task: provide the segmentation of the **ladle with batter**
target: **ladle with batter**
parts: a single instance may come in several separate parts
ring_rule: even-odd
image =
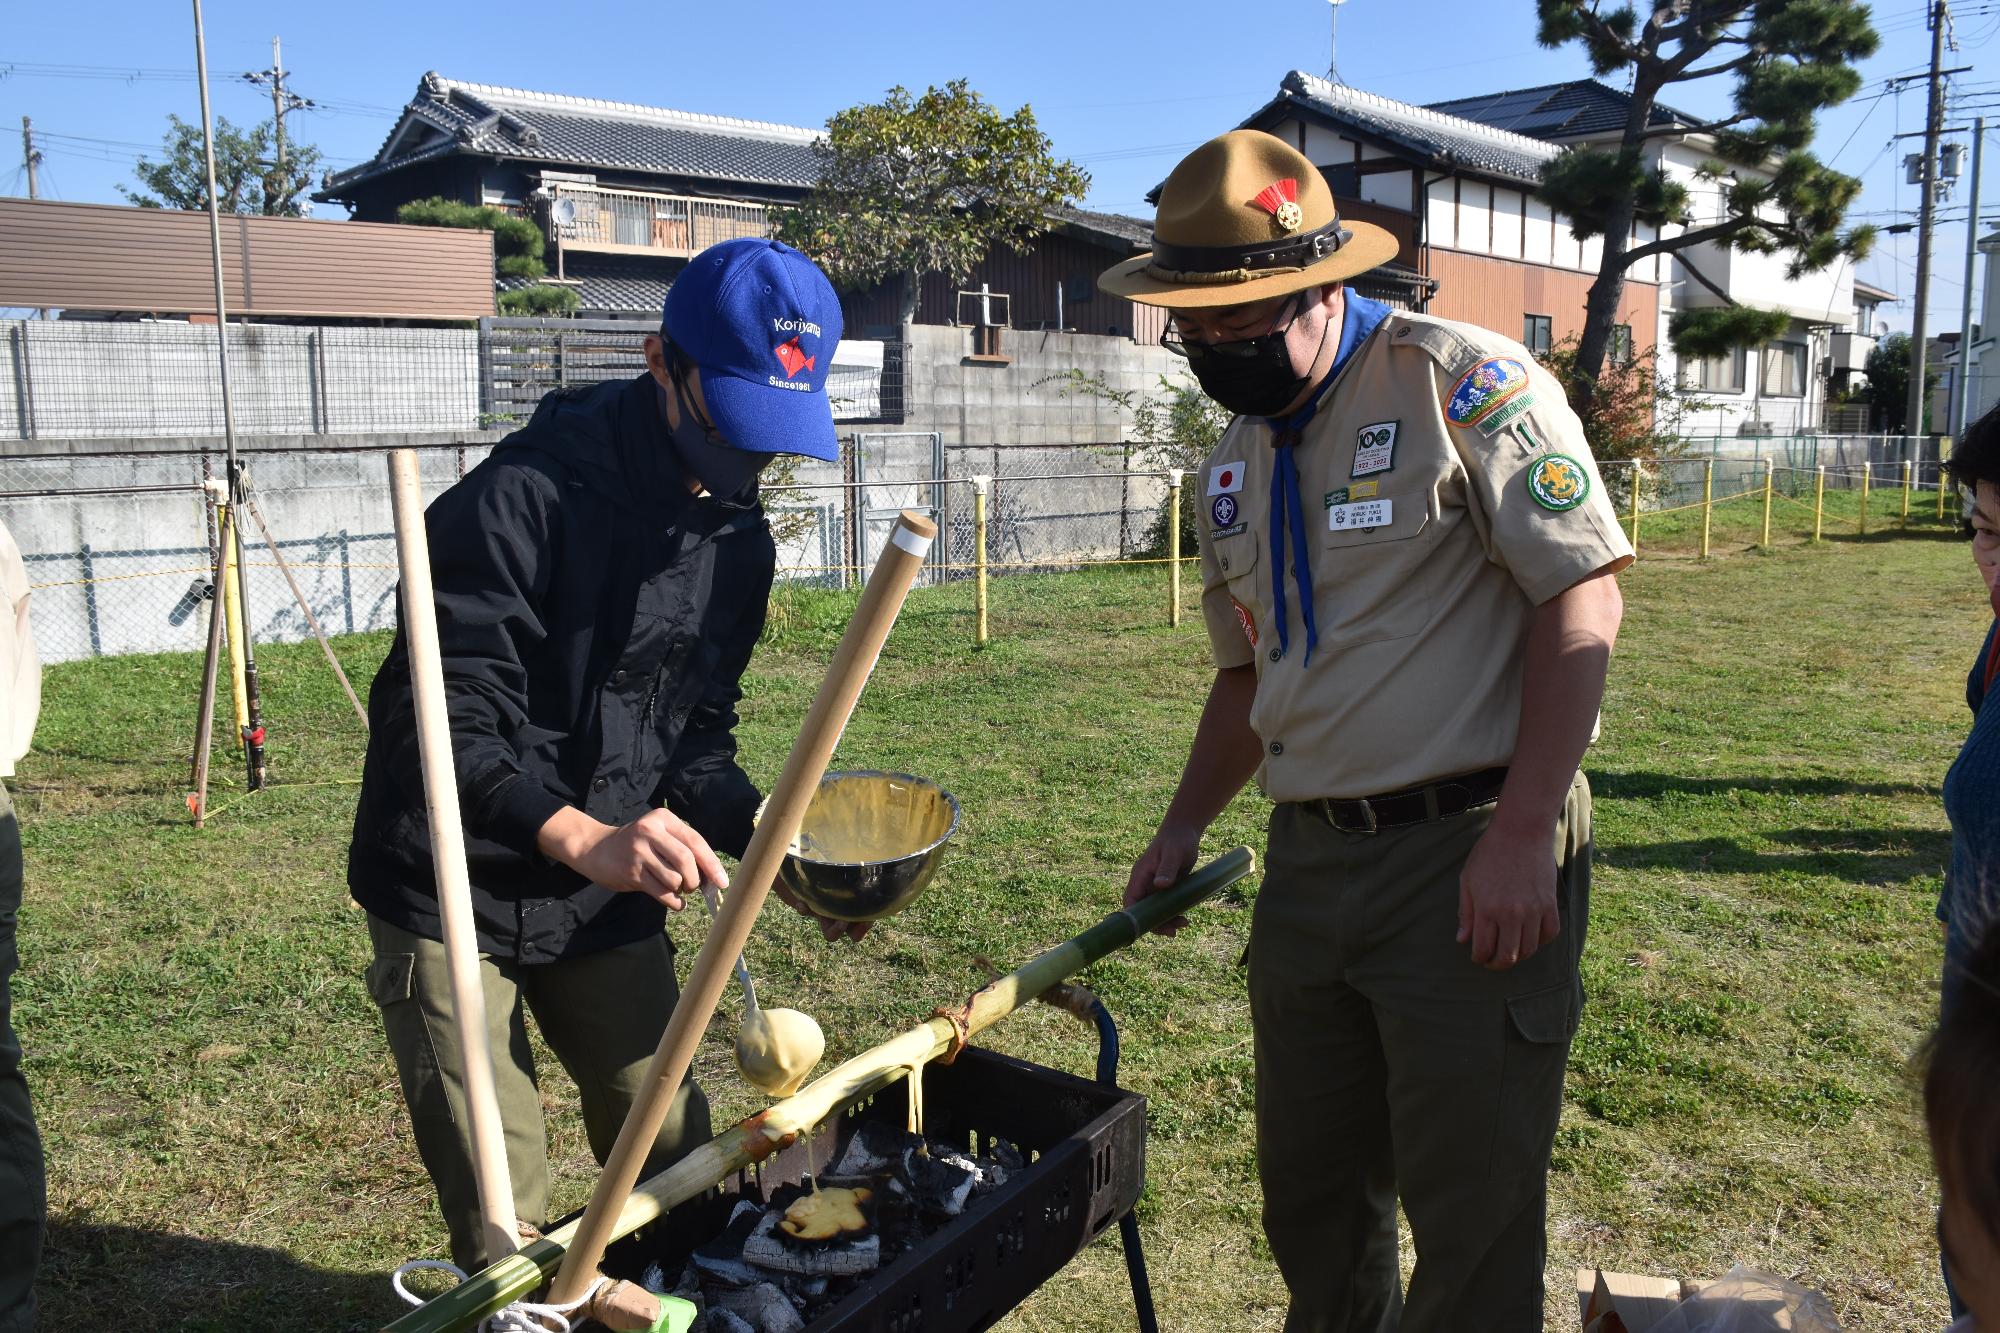
[[[736,1064],[743,1078],[760,1092],[776,1097],[787,1097],[799,1090],[824,1053],[825,1043],[823,1032],[813,1017],[791,1008],[760,1009],[744,956],[739,953],[733,969],[744,995],[744,1012],[734,1047]],[[713,918],[719,910],[719,897],[713,885],[704,884],[701,889]]]

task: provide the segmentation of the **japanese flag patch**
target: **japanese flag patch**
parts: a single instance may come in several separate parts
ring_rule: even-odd
[[[1213,465],[1210,469],[1206,495],[1210,497],[1240,492],[1243,485],[1244,464],[1240,461]]]

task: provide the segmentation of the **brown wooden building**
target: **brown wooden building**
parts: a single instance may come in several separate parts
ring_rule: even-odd
[[[488,233],[232,214],[221,221],[225,298],[231,318],[422,322],[471,320],[494,313],[492,238]],[[0,307],[59,309],[67,315],[215,316],[210,218],[204,213],[40,200],[0,199]]]

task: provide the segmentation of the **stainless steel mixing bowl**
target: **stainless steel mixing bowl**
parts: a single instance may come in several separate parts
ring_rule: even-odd
[[[956,798],[935,783],[909,774],[877,771],[828,772],[822,779],[778,874],[783,885],[812,911],[827,918],[853,922],[875,921],[899,912],[922,892],[935,874],[945,844],[957,829],[960,812]]]

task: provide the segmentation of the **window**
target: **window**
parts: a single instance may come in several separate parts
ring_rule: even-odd
[[[1808,347],[1801,343],[1780,342],[1767,345],[1762,351],[1761,391],[1764,396],[1781,397],[1803,397],[1805,393],[1808,355]]]
[[[1615,366],[1624,366],[1633,360],[1633,346],[1631,325],[1620,324],[1613,327],[1609,355],[1610,363]]]
[[[1721,357],[1682,360],[1680,370],[1680,386],[1685,390],[1715,393],[1741,393],[1744,387],[1746,363],[1746,354],[1741,348]]]
[[[1538,355],[1547,353],[1551,348],[1552,321],[1550,316],[1529,314],[1524,317],[1524,327],[1523,344],[1530,351]]]

